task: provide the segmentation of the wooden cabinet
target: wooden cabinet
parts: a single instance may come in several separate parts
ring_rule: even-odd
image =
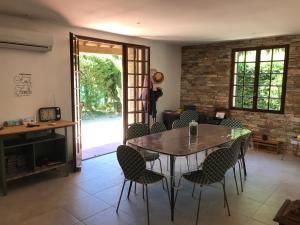
[[[68,161],[67,138],[67,127],[75,124],[73,122],[63,121],[59,121],[54,124],[42,123],[39,127],[31,128],[27,128],[23,126],[5,128],[0,131],[0,170],[1,168],[0,179],[2,192],[5,196],[7,192],[6,187],[7,182],[35,174],[58,168],[63,167],[68,175]],[[64,128],[64,135],[54,132],[59,128]]]

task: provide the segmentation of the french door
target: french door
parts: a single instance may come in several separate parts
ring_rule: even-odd
[[[76,123],[73,129],[73,157],[75,161],[75,170],[81,168],[82,158],[82,147],[81,124],[81,115],[80,92],[80,79],[79,56],[79,38],[75,35],[71,33],[70,34],[70,46],[71,68],[71,77],[72,99],[72,118],[73,122],[77,122]]]
[[[149,124],[149,115],[148,111],[149,107],[150,73],[150,49],[149,47],[133,45],[123,45],[123,68],[124,72],[123,81],[123,103],[124,142],[126,141],[127,131],[129,126],[134,123],[144,123]]]
[[[125,143],[128,128],[131,124],[139,122],[149,124],[149,112],[148,114],[149,106],[150,74],[150,48],[145,46],[135,45],[118,42],[113,42],[116,44],[122,45],[123,69],[123,125],[124,133],[123,138]],[[73,150],[75,162],[75,169],[81,168],[82,156],[82,146],[81,123],[80,85],[79,51],[79,40],[85,39],[94,41],[105,42],[105,40],[74,35],[73,33],[70,33],[70,45],[71,67],[72,103],[72,120],[77,123],[73,129],[73,142],[74,150]],[[106,41],[111,43],[112,41]]]

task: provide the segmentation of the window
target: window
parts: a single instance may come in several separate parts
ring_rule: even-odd
[[[285,92],[288,57],[288,46],[277,46],[275,47],[268,47],[233,50],[233,55],[232,76],[231,83],[230,104],[230,108],[235,109],[254,111],[270,112],[279,113],[283,113],[284,108]]]

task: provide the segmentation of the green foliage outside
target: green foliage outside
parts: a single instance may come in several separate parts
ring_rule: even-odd
[[[282,87],[283,78],[284,60],[285,52],[283,48],[274,49],[272,55],[272,49],[268,50],[262,50],[261,54],[259,70],[258,91],[257,108],[265,110],[280,110],[281,103]],[[256,51],[240,51],[242,52],[237,52],[235,57],[236,61],[235,66],[235,77],[234,96],[233,102],[235,107],[246,108],[253,108],[254,81],[255,79],[255,65]]]
[[[118,64],[121,60],[120,56],[107,57],[100,55],[84,54],[80,54],[80,99],[83,104],[83,115],[89,114],[96,115],[100,115],[110,113],[120,113],[122,108],[121,101],[121,72]]]

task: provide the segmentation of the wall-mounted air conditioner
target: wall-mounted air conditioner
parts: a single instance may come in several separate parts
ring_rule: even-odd
[[[47,34],[36,32],[6,28],[0,28],[0,48],[21,49],[21,50],[42,51],[47,52],[45,51],[49,51],[52,49],[53,41],[53,37],[48,34]]]

